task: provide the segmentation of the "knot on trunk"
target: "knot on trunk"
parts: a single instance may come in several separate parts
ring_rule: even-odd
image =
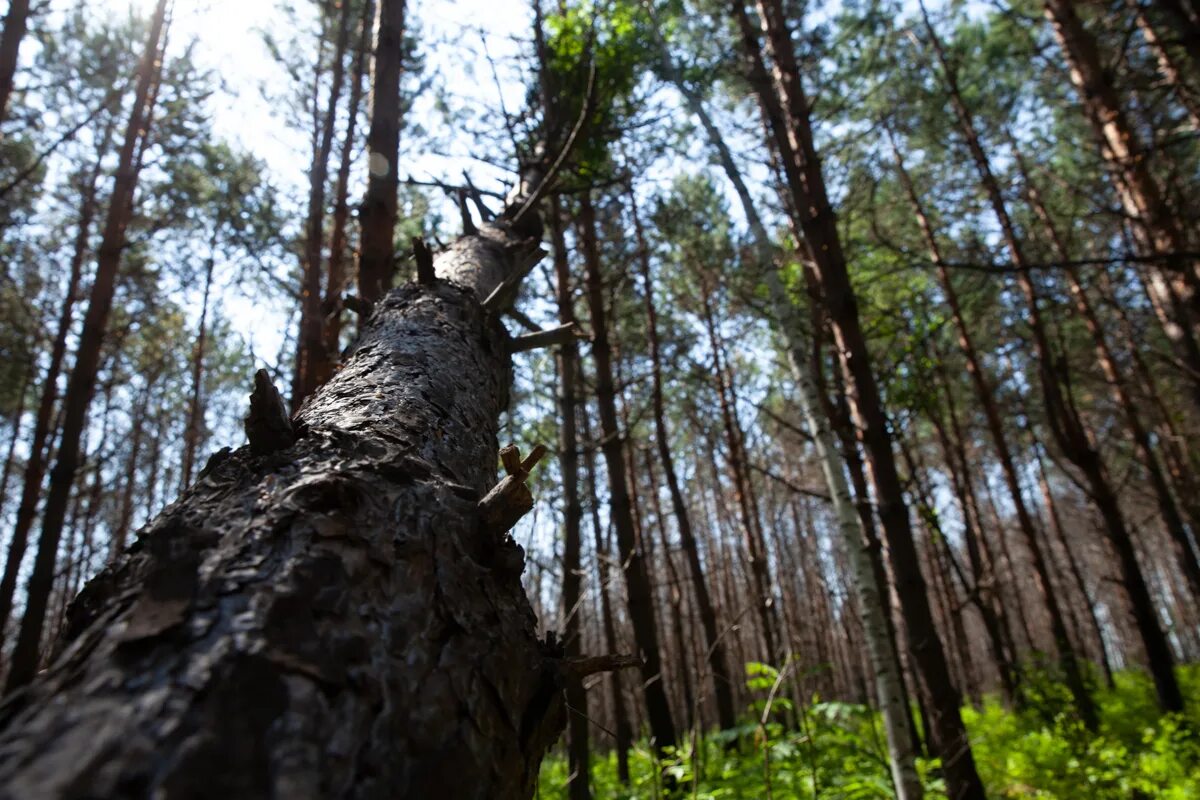
[[[252,454],[257,455],[267,455],[292,446],[296,440],[296,434],[281,395],[265,369],[259,369],[254,375],[254,389],[250,396],[250,409],[244,420],[244,426]]]

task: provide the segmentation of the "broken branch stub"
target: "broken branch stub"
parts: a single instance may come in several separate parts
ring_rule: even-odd
[[[538,444],[525,459],[521,459],[519,449],[513,444],[500,449],[499,456],[507,474],[480,501],[477,507],[483,531],[497,540],[514,527],[521,518],[533,508],[533,496],[526,483],[529,473],[547,452],[547,448]]]

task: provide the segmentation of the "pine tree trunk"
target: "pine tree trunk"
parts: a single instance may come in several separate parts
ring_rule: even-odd
[[[85,421],[96,382],[104,340],[126,238],[126,228],[132,217],[134,193],[149,131],[152,108],[162,64],[159,44],[163,29],[167,0],[159,0],[151,23],[150,32],[138,73],[135,94],[120,153],[102,239],[97,256],[97,265],[74,366],[69,379],[64,400],[62,429],[56,463],[52,471],[38,548],[28,586],[25,611],[7,678],[8,691],[23,685],[32,678],[38,664],[45,616],[53,583],[58,546],[80,456]]]
[[[371,122],[367,139],[368,161],[368,185],[360,212],[361,238],[358,272],[358,289],[361,299],[373,303],[386,292],[393,275],[394,246],[393,241],[397,215],[398,153],[401,112],[400,93],[405,25],[405,0],[377,0],[371,103]]]
[[[19,571],[28,545],[28,537],[35,520],[48,458],[47,448],[54,425],[55,408],[58,397],[58,381],[61,373],[81,281],[84,262],[88,253],[91,230],[97,207],[97,186],[101,172],[101,164],[111,141],[112,127],[109,123],[103,131],[93,167],[81,190],[80,208],[72,254],[54,341],[51,346],[49,361],[42,385],[27,457],[21,493],[3,576],[0,580],[0,640],[7,628],[14,602]]]
[[[324,345],[323,302],[321,282],[328,166],[331,155],[339,103],[345,76],[345,55],[349,45],[352,2],[342,0],[337,26],[329,93],[325,112],[319,124],[319,134],[309,172],[309,190],[303,249],[299,328],[297,336],[297,355],[291,395],[291,406],[294,412],[318,385],[318,371],[323,358]],[[318,84],[323,65],[319,56],[314,79]]]
[[[601,609],[601,621],[605,646],[612,653],[620,649],[617,635],[609,585],[614,578],[610,575],[611,554],[605,537],[602,533],[599,511],[599,499],[594,439],[589,416],[584,406],[581,410],[584,438],[588,443],[586,454],[586,474],[588,495],[591,499],[590,512],[597,566],[598,589]],[[633,737],[625,706],[620,673],[615,671],[611,676],[611,688],[613,704],[612,712],[614,721],[614,746],[616,751],[618,780],[625,786],[630,784],[629,754]]]
[[[960,715],[961,695],[949,676],[944,649],[934,625],[924,578],[921,572],[887,422],[860,322],[854,293],[812,135],[808,103],[802,87],[783,8],[779,0],[759,0],[758,9],[774,73],[770,81],[762,79],[767,75],[756,33],[749,24],[741,0],[733,0],[733,12],[743,32],[744,49],[756,78],[756,89],[764,105],[784,169],[796,219],[792,223],[806,243],[834,333],[841,366],[845,374],[858,435],[866,453],[898,595],[906,625],[910,650],[931,704],[927,721],[942,753],[949,794],[957,800],[983,798],[984,792]]]
[[[573,339],[561,345],[558,351],[559,466],[563,487],[563,573],[560,621],[565,651],[568,657],[581,655],[580,621],[582,614],[581,508],[579,494],[578,436],[576,431],[577,403],[576,397],[578,349]],[[568,709],[568,797],[572,800],[588,800],[591,796],[590,784],[588,696],[580,680],[569,680],[565,689]],[[562,325],[576,325],[567,252],[562,227],[559,201],[555,197],[551,207],[549,225],[551,233],[559,320]]]
[[[1095,38],[1087,31],[1077,13],[1076,4],[1067,0],[1045,0],[1045,12],[1068,63],[1071,80],[1080,94],[1086,115],[1102,145],[1102,155],[1112,174],[1122,206],[1134,222],[1143,255],[1159,257],[1158,262],[1151,266],[1152,279],[1151,286],[1165,331],[1188,370],[1194,402],[1200,404],[1200,264],[1183,256],[1188,249],[1187,240],[1179,220],[1170,208],[1159,184],[1150,169],[1149,155],[1127,117],[1107,70],[1103,66]]]
[[[601,447],[609,477],[610,513],[616,533],[621,562],[625,567],[627,606],[637,645],[642,659],[643,695],[655,747],[660,751],[677,744],[676,731],[664,688],[657,626],[654,618],[653,595],[644,553],[636,539],[623,454],[624,440],[618,424],[612,362],[603,286],[596,240],[594,212],[590,199],[585,193],[580,200],[580,237],[586,269],[587,296],[593,332],[592,351],[596,367],[596,393],[601,431]]]
[[[1039,541],[1022,489],[993,390],[989,383],[959,303],[958,297],[928,216],[905,167],[898,147],[893,139],[892,147],[898,171],[934,264],[937,268],[944,296],[957,330],[959,347],[967,363],[967,371],[978,402],[983,409],[987,426],[1016,515],[1023,541],[1030,554],[1037,577],[1037,587],[1041,594],[1050,622],[1058,660],[1081,716],[1088,726],[1094,728],[1097,723],[1093,704],[1084,684],[1083,677],[1072,649],[1059,600],[1050,576],[1047,560]],[[948,81],[955,98],[956,108],[960,107],[956,83],[947,69]],[[973,128],[968,134],[968,139],[974,142]],[[935,47],[940,54],[940,46],[935,41]]]
[[[718,632],[716,616],[705,578],[687,504],[684,497],[675,465],[667,426],[662,381],[662,366],[653,280],[651,275],[647,244],[632,193],[630,198],[642,274],[648,350],[651,362],[651,395],[657,451],[662,466],[683,551],[688,564],[694,598],[704,634],[706,658],[712,682],[718,723],[722,730],[732,729],[736,724],[736,713],[731,689],[732,683],[725,646]]]
[[[1087,293],[1077,268],[1068,266],[1063,269],[1078,313],[1093,341],[1097,361],[1113,395],[1113,399],[1123,415],[1138,457],[1144,467],[1159,508],[1161,518],[1176,551],[1176,561],[1187,581],[1192,599],[1200,602],[1200,562],[1193,547],[1182,515],[1152,442],[1149,432],[1141,417],[1123,372],[1115,358],[1101,321]],[[1030,180],[1021,151],[1014,146],[1014,152],[1025,183],[1026,193],[1031,206],[1042,223],[1056,257],[1065,263],[1069,262],[1069,253],[1036,187]]]
[[[1029,265],[988,159],[979,140],[970,112],[966,107],[958,90],[954,72],[949,66],[927,16],[924,22],[946,76],[951,100],[986,194],[995,215],[1016,271],[1017,282],[1025,298],[1041,388],[1049,426],[1057,444],[1064,454],[1083,474],[1092,499],[1104,522],[1106,533],[1116,552],[1139,632],[1143,640],[1162,708],[1169,711],[1183,710],[1183,699],[1174,675],[1174,658],[1162,630],[1123,515],[1105,465],[1073,402],[1060,383],[1066,366],[1051,349]],[[1094,706],[1079,673],[1067,671],[1065,676],[1084,721],[1093,729],[1097,723]],[[1070,648],[1064,632],[1062,641]],[[1066,651],[1060,650],[1060,661]]]
[[[489,516],[481,500],[495,482],[497,419],[507,403],[511,374],[505,333],[479,300],[530,263],[534,241],[500,223],[458,241],[435,260],[436,282],[398,288],[377,305],[342,370],[312,397],[290,427],[276,392],[276,415],[250,414],[251,445],[210,463],[197,483],[144,530],[134,548],[90,583],[73,605],[66,633],[48,670],[0,709],[0,782],[13,796],[310,797],[532,797],[540,759],[563,725],[561,652],[546,652],[519,580],[524,554],[505,532],[514,519]]]
[[[373,3],[369,0],[363,1],[363,15],[360,25],[360,40],[356,53],[346,114],[346,130],[342,141],[336,180],[329,254],[325,287],[325,295],[321,311],[323,319],[322,346],[314,368],[317,385],[321,385],[328,381],[340,359],[343,301],[346,279],[346,253],[349,237],[347,231],[350,211],[348,201],[351,163],[355,145],[357,125],[362,96],[363,81],[369,49]]]
[[[0,123],[7,118],[8,106],[13,87],[15,74],[18,61],[20,44],[26,32],[30,7],[30,0],[10,0],[9,7],[4,19],[3,32],[0,36]]]
[[[204,287],[202,297],[201,313],[191,362],[191,386],[188,404],[188,412],[184,436],[184,448],[181,460],[180,492],[191,485],[197,451],[205,430],[203,388],[204,378],[204,362],[206,355],[208,332],[208,313],[215,261],[216,231],[209,241],[210,255],[206,262]]]

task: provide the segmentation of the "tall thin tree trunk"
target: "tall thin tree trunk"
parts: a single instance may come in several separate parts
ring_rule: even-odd
[[[367,138],[368,160],[368,185],[360,212],[361,238],[358,268],[359,297],[373,303],[385,293],[393,275],[394,246],[393,241],[397,215],[398,155],[401,113],[400,80],[402,69],[405,22],[405,0],[377,0],[371,100],[371,122]]]
[[[309,191],[303,250],[299,331],[297,335],[297,356],[292,386],[291,405],[293,412],[318,385],[318,368],[323,359],[324,341],[323,302],[321,281],[328,164],[331,155],[339,104],[345,76],[345,55],[349,45],[352,3],[348,0],[340,0],[341,9],[336,26],[336,35],[327,107],[319,125],[319,138],[314,151],[309,173]],[[313,78],[318,82],[323,66],[319,55]],[[314,117],[318,113],[314,106]]]
[[[1158,64],[1159,71],[1163,79],[1175,95],[1177,100],[1187,113],[1189,122],[1194,131],[1200,131],[1200,107],[1183,77],[1181,68],[1170,49],[1162,39],[1157,29],[1151,20],[1147,9],[1140,0],[1126,0],[1126,6],[1133,15],[1143,39],[1152,52]]]
[[[898,595],[904,615],[911,654],[930,701],[928,723],[942,752],[948,791],[955,800],[982,798],[984,793],[960,714],[961,696],[949,675],[944,649],[933,622],[925,581],[921,572],[885,415],[858,314],[857,303],[813,140],[808,107],[782,5],[778,0],[759,0],[758,9],[775,73],[768,81],[757,35],[750,24],[741,0],[733,0],[733,14],[743,33],[744,50],[752,66],[752,79],[764,107],[784,169],[794,212],[793,227],[804,239],[829,318],[851,398],[857,431],[867,456]]]
[[[1016,516],[1024,545],[1030,554],[1036,575],[1036,585],[1041,594],[1050,622],[1058,662],[1081,718],[1089,728],[1094,729],[1098,723],[1094,706],[1070,642],[1060,602],[1051,579],[1047,558],[1043,551],[1021,487],[1016,466],[1005,434],[1001,416],[995,401],[995,393],[985,373],[968,326],[962,312],[953,282],[925,209],[905,167],[898,146],[888,131],[898,172],[904,186],[933,262],[938,270],[942,290],[956,327],[959,347],[967,363],[967,371],[978,402],[983,409],[986,422]],[[957,98],[956,80],[949,76],[948,80]],[[933,37],[932,25],[926,26]]]
[[[593,531],[602,624],[605,645],[610,652],[618,651],[619,646],[610,592],[610,582],[614,579],[610,574],[611,556],[606,537],[603,535],[599,512],[599,498],[595,451],[595,440],[586,408],[580,407],[584,438],[588,443],[585,460],[591,522]],[[625,707],[620,672],[614,672],[611,676],[614,727],[618,780],[627,787],[630,782],[629,751],[632,746],[633,734]]]
[[[347,231],[350,210],[348,201],[351,164],[355,146],[357,125],[363,90],[363,82],[370,45],[371,22],[374,8],[372,0],[364,0],[360,27],[360,39],[356,52],[346,113],[346,130],[342,141],[335,190],[329,253],[325,286],[325,296],[321,310],[323,321],[322,346],[314,367],[316,385],[322,385],[329,380],[340,357],[342,323],[343,297],[346,281],[346,252],[349,238]]]
[[[196,340],[193,350],[191,368],[191,386],[188,404],[188,412],[184,435],[184,448],[181,460],[181,472],[180,491],[185,490],[191,484],[196,454],[205,429],[203,392],[204,372],[208,332],[208,313],[215,261],[216,230],[209,240],[210,255],[206,261],[204,287],[202,297],[201,313],[198,325]]]
[[[36,366],[32,358],[24,371],[17,399],[17,405],[12,414],[9,441],[2,471],[0,475],[0,514],[2,514],[8,499],[8,485],[12,474],[16,456],[16,446],[19,440],[26,409],[26,403]]]
[[[630,199],[642,276],[648,351],[651,362],[651,395],[657,452],[662,466],[683,551],[688,563],[694,597],[704,633],[706,658],[712,682],[718,722],[721,729],[728,730],[736,726],[736,713],[731,689],[732,683],[725,646],[718,632],[716,616],[705,578],[689,513],[675,466],[666,419],[662,380],[662,366],[653,280],[650,271],[648,247],[635,202],[631,192]]]
[[[30,8],[30,0],[10,0],[9,7],[4,19],[3,31],[0,35],[0,124],[7,118],[8,106],[13,87],[14,79],[19,56],[20,44],[26,33]]]
[[[1121,203],[1136,225],[1136,233],[1146,256],[1157,256],[1159,261],[1151,266],[1152,280],[1151,287],[1168,336],[1186,367],[1194,401],[1200,405],[1200,264],[1185,257],[1187,239],[1177,215],[1170,208],[1161,187],[1150,170],[1149,154],[1128,119],[1108,71],[1103,66],[1095,37],[1087,31],[1078,15],[1077,4],[1066,0],[1045,0],[1044,8],[1069,67],[1070,76],[1079,93],[1087,117],[1102,145],[1102,155],[1112,174]]]
[[[1136,555],[1132,538],[1106,467],[1068,392],[1061,384],[1067,363],[1056,356],[1050,345],[1031,271],[988,158],[980,142],[971,114],[962,99],[954,72],[947,61],[939,41],[926,15],[926,28],[946,78],[952,104],[1010,256],[1017,269],[1017,282],[1025,298],[1037,366],[1049,427],[1062,452],[1080,471],[1087,482],[1091,497],[1102,517],[1107,535],[1116,552],[1139,632],[1146,650],[1161,705],[1167,711],[1183,710],[1183,698],[1174,674],[1174,657],[1159,622],[1154,604]],[[1095,727],[1095,711],[1085,687],[1071,687],[1085,722]]]
[[[736,416],[736,407],[725,352],[717,332],[711,298],[715,288],[702,278],[700,287],[702,314],[713,360],[712,370],[728,458],[729,473],[733,480],[734,498],[738,508],[746,555],[753,585],[756,611],[766,647],[766,661],[776,668],[782,668],[775,630],[777,626],[773,601],[773,590],[765,545],[751,501],[751,489],[743,455],[741,426]]]
[[[563,573],[560,622],[565,650],[568,656],[578,656],[581,652],[580,620],[581,616],[581,507],[579,497],[578,439],[576,431],[577,405],[576,397],[578,349],[573,339],[561,345],[558,351],[559,469],[562,477],[563,501]],[[566,689],[568,720],[568,795],[571,800],[586,800],[591,797],[590,785],[588,697],[580,680],[569,680]],[[556,197],[551,206],[549,224],[551,234],[556,285],[556,298],[560,324],[576,325],[567,251],[562,228],[560,203]]]
[[[73,323],[75,305],[78,299],[84,264],[90,249],[91,228],[97,209],[97,186],[102,170],[102,163],[111,143],[113,124],[110,120],[103,130],[95,155],[95,162],[81,188],[80,209],[68,275],[46,372],[42,380],[41,391],[30,442],[20,500],[14,523],[4,574],[0,581],[0,638],[7,628],[14,602],[19,571],[28,545],[29,534],[35,521],[49,456],[48,447],[52,432],[60,427],[54,420],[58,394],[58,384]]]
[[[692,112],[700,121],[726,175],[734,187],[753,236],[760,265],[764,268],[777,326],[785,342],[790,369],[797,386],[797,399],[810,429],[834,507],[834,513],[855,573],[854,587],[864,615],[864,630],[876,688],[876,698],[885,720],[894,785],[901,800],[923,796],[915,768],[916,732],[908,707],[906,690],[895,651],[895,636],[886,602],[887,584],[869,505],[865,499],[865,485],[861,488],[864,498],[862,509],[855,509],[828,419],[820,399],[820,390],[811,376],[800,319],[795,306],[779,278],[770,239],[729,149],[701,100],[679,77],[667,58],[667,67]],[[869,558],[870,580],[863,585],[859,572],[863,557]],[[855,519],[856,513],[864,508],[866,516]]]
[[[653,610],[653,594],[644,554],[636,539],[623,454],[624,442],[618,423],[603,279],[601,274],[596,238],[594,210],[589,196],[585,193],[580,200],[580,238],[586,270],[587,297],[593,333],[592,352],[596,367],[596,394],[602,439],[601,444],[609,478],[610,513],[616,533],[619,552],[624,569],[628,611],[642,660],[643,696],[655,746],[660,752],[677,744],[676,731],[664,688],[658,633]]]

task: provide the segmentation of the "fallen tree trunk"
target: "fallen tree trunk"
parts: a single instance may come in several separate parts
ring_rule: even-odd
[[[214,456],[194,485],[143,530],[129,551],[87,585],[74,603],[50,666],[0,707],[0,797],[287,797],[416,798],[447,791],[456,797],[521,798],[532,796],[540,759],[564,726],[562,651],[536,638],[534,616],[520,583],[524,555],[505,530],[532,501],[522,483],[532,459],[517,470],[517,514],[480,513],[479,503],[496,483],[497,419],[507,402],[510,379],[508,338],[496,317],[497,303],[542,254],[528,222],[520,232],[501,222],[459,239],[435,261],[436,279],[395,289],[378,303],[340,371],[289,421],[263,373],[247,423],[252,445]]]

